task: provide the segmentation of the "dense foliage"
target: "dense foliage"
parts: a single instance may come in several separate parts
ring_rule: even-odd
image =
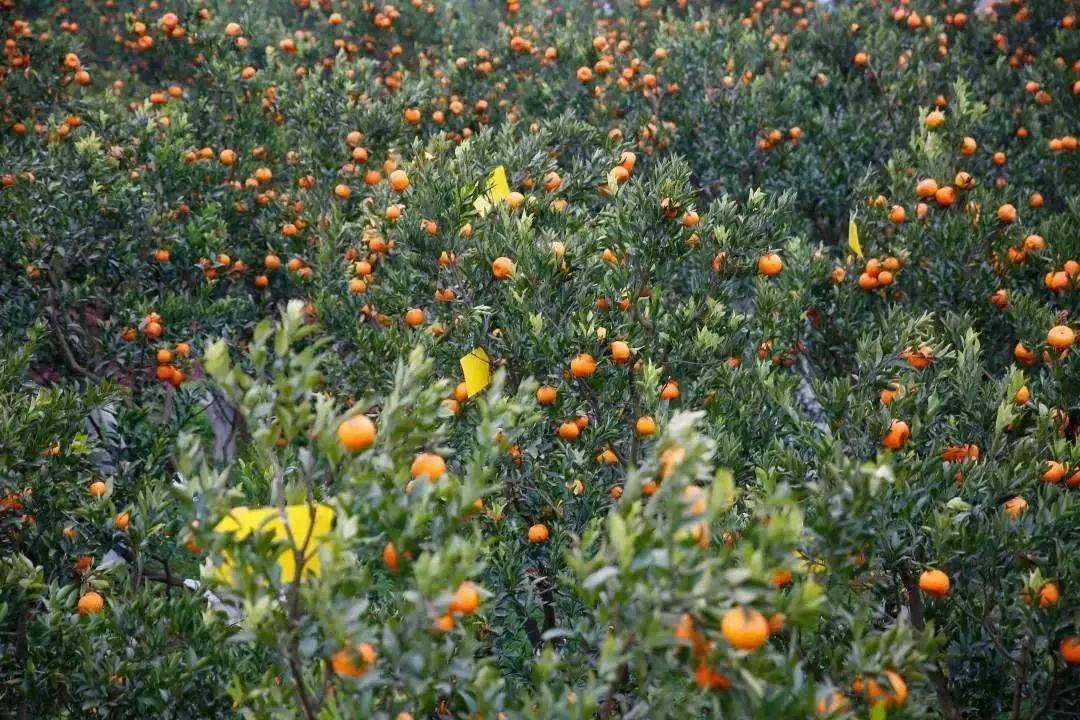
[[[645,0],[414,0],[400,5],[344,0],[0,0],[4,44],[0,86],[0,716],[18,718],[874,718],[1080,718],[1080,353],[1073,347],[1080,311],[1080,41],[1074,0],[844,2]],[[492,374],[478,392],[460,361],[471,356]]]

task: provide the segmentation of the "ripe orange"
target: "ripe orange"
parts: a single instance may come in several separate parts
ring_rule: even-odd
[[[407,173],[404,170],[398,169],[390,173],[389,178],[390,184],[392,189],[397,192],[402,192],[409,187],[410,183]],[[368,184],[377,184],[378,178],[374,183],[368,182]],[[368,171],[375,172],[375,175],[378,176],[378,171]]]
[[[613,341],[609,347],[613,361],[617,364],[624,364],[631,358],[631,351],[629,345],[623,341]]]
[[[1017,520],[1022,513],[1028,508],[1028,503],[1022,496],[1016,496],[1005,502],[1004,508],[1006,512],[1013,521]]]
[[[425,452],[417,455],[411,466],[411,478],[416,479],[423,475],[427,476],[429,482],[434,483],[446,473],[447,468],[444,459],[435,453]]]
[[[901,420],[892,420],[889,430],[882,440],[882,444],[887,448],[895,450],[902,448],[906,443],[910,435],[910,430],[908,424]]]
[[[571,374],[576,378],[584,378],[592,376],[596,370],[596,362],[592,355],[587,353],[583,353],[575,357],[571,360],[570,367]]]
[[[536,398],[539,404],[545,406],[553,404],[557,398],[557,389],[549,385],[542,385],[536,392]]]
[[[783,263],[779,255],[774,253],[769,253],[760,257],[757,264],[757,269],[762,275],[769,276],[774,276],[779,274],[783,268]]]
[[[819,716],[828,717],[838,716],[845,712],[848,708],[848,702],[846,697],[839,691],[834,691],[820,698],[815,705],[815,711]]]
[[[576,440],[580,434],[580,430],[577,423],[573,421],[567,421],[562,423],[561,423],[557,431],[558,437],[563,440],[568,441]]]
[[[130,524],[130,515],[125,512],[121,512],[114,517],[114,525],[117,529],[122,531],[128,528]]]
[[[542,543],[549,539],[550,534],[547,526],[541,523],[531,525],[527,533],[529,541],[534,544]]]
[[[334,189],[334,195],[340,199],[346,199],[350,197],[352,192],[350,187],[345,184],[337,184]]]
[[[1065,662],[1069,665],[1080,665],[1080,637],[1074,636],[1069,636],[1062,639],[1059,646],[1059,650]]]
[[[679,384],[674,380],[668,380],[662,388],[660,394],[660,399],[671,401],[678,399],[680,395]]]
[[[1006,203],[997,208],[997,216],[1000,222],[1008,224],[1014,222],[1017,218],[1017,212],[1015,207],[1012,204]]]
[[[495,259],[492,264],[492,272],[494,277],[500,280],[508,278],[513,274],[514,270],[513,262],[504,255]]]
[[[935,196],[938,190],[938,183],[933,178],[926,178],[919,182],[916,187],[916,195],[920,198],[927,199]]]
[[[99,480],[91,483],[88,489],[90,495],[94,497],[101,497],[107,492],[107,486],[105,482]]]
[[[650,416],[640,416],[635,423],[635,428],[638,435],[643,436],[650,436],[656,433],[657,427],[655,421]]]
[[[1047,342],[1056,349],[1061,350],[1067,349],[1075,343],[1075,334],[1073,330],[1064,325],[1059,325],[1052,328],[1047,335]]]
[[[457,589],[452,600],[448,606],[448,611],[460,614],[471,614],[476,611],[480,603],[480,597],[479,593],[473,585],[467,581],[461,583]]]
[[[83,615],[95,614],[101,611],[104,606],[104,601],[102,596],[98,593],[94,591],[89,591],[80,597],[77,604],[78,612]]]
[[[374,442],[376,434],[376,427],[374,423],[367,415],[359,414],[345,420],[338,426],[338,435],[339,441],[346,449],[354,452],[367,448]]]
[[[1039,597],[1040,607],[1044,609],[1058,604],[1060,600],[1060,593],[1056,584],[1052,582],[1047,582],[1040,588]]]
[[[937,597],[945,596],[949,592],[950,586],[950,580],[947,574],[940,570],[934,569],[922,571],[918,583],[921,590],[930,595]]]
[[[760,647],[767,641],[769,634],[768,622],[762,613],[753,608],[742,606],[736,606],[727,611],[724,615],[721,622],[721,633],[728,642],[735,647],[747,651],[754,650]]]
[[[409,325],[414,327],[423,323],[425,318],[423,310],[419,308],[412,308],[405,314],[405,322]]]
[[[345,649],[335,652],[331,659],[331,667],[338,676],[351,678],[360,678],[367,674],[376,662],[376,654],[372,646],[366,643],[359,643],[352,653]],[[353,654],[357,657],[359,663],[353,661]]]
[[[1040,480],[1045,483],[1057,483],[1064,479],[1066,472],[1065,466],[1061,463],[1056,461],[1048,460],[1044,462],[1047,469],[1040,475]]]
[[[873,705],[884,700],[887,707],[899,707],[905,703],[907,696],[907,689],[905,681],[899,674],[891,670],[885,670],[882,674],[886,677],[891,688],[891,692],[882,688],[876,679],[871,678],[866,681],[864,696],[869,704]]]
[[[398,572],[399,562],[398,554],[394,545],[392,542],[387,542],[383,550],[383,561],[386,566],[392,573]]]

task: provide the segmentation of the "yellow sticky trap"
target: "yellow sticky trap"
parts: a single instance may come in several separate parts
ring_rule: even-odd
[[[495,204],[505,199],[511,193],[506,173],[505,167],[501,165],[492,170],[487,179],[485,194],[477,198],[474,202],[474,207],[477,213],[482,216],[486,215]]]
[[[490,384],[491,376],[491,366],[489,358],[483,347],[479,347],[460,358],[460,363],[464,376],[467,394],[470,398]]]
[[[215,532],[233,534],[237,540],[243,540],[256,532],[271,532],[275,541],[289,543],[290,531],[292,536],[292,544],[277,557],[284,582],[296,582],[298,573],[296,566],[295,547],[303,550],[302,566],[299,573],[301,578],[310,573],[317,576],[320,572],[319,549],[330,532],[333,519],[333,509],[323,504],[300,504],[285,506],[284,519],[281,510],[275,507],[252,508],[242,507],[235,508],[214,527]],[[234,579],[235,561],[225,552],[225,563],[215,571],[216,577],[230,584],[236,584]]]
[[[857,225],[853,217],[849,220],[848,233],[848,242],[849,248],[860,258],[864,257],[861,247]]]

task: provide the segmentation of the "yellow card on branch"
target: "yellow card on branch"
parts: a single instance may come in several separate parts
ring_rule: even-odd
[[[485,193],[474,201],[474,207],[479,215],[486,215],[496,203],[503,201],[509,195],[510,189],[505,168],[501,164],[489,174],[486,183]]]
[[[864,257],[861,247],[857,225],[853,217],[849,220],[848,233],[848,242],[849,248],[860,258]]]
[[[236,507],[215,526],[214,532],[233,534],[237,540],[242,540],[257,532],[271,533],[276,541],[288,544],[277,559],[284,582],[295,582],[298,574],[296,564],[296,549],[302,550],[300,577],[310,574],[318,575],[320,571],[319,550],[332,529],[333,509],[323,504],[300,504],[287,506],[282,510],[276,507],[249,508],[245,507]],[[233,572],[235,568],[234,560],[226,552],[224,565],[216,569],[217,578],[234,585]]]
[[[468,397],[471,397],[482,390],[490,384],[491,376],[491,365],[488,355],[482,347],[478,348],[460,358],[460,362],[464,377]]]

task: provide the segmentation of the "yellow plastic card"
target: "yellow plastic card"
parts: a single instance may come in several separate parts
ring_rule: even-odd
[[[296,582],[297,575],[295,547],[304,550],[299,574],[301,578],[310,573],[318,575],[320,571],[319,549],[330,532],[333,519],[333,509],[323,504],[301,504],[286,506],[283,514],[279,507],[250,508],[244,507],[235,508],[214,527],[215,532],[232,534],[240,541],[257,532],[272,533],[275,541],[289,543],[290,532],[293,542],[278,557],[278,563],[281,568],[283,581]],[[230,584],[234,584],[233,572],[236,564],[229,555],[225,554],[225,564],[217,569],[217,577]]]
[[[477,198],[474,202],[474,207],[479,215],[486,215],[496,203],[503,201],[509,195],[510,189],[505,168],[501,165],[492,170],[487,179],[485,194]]]
[[[459,359],[463,373],[468,397],[471,397],[485,388],[490,384],[491,376],[491,364],[488,356],[483,347],[479,347]]]
[[[860,259],[863,255],[859,238],[858,228],[854,218],[849,220],[848,235],[848,243],[849,247]]]

